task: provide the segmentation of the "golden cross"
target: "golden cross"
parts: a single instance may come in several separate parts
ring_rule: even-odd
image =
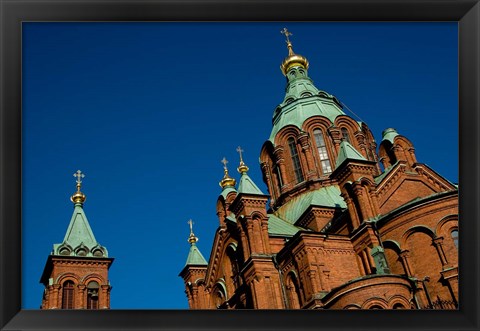
[[[243,162],[242,152],[244,152],[244,151],[239,145],[236,150],[239,154],[240,156],[240,162]]]
[[[285,28],[279,32],[281,32],[281,33],[285,35],[286,39],[286,42],[289,44],[290,43],[289,36],[294,35]]]
[[[193,234],[193,225],[194,221],[193,223],[192,219],[191,219],[187,222],[190,226],[190,233]]]
[[[81,179],[85,177],[85,173],[84,175],[80,170],[76,170],[78,171],[72,175],[77,178],[76,182],[77,184],[77,188],[80,189],[82,181]]]
[[[228,162],[224,156],[223,159],[222,158],[221,163],[223,163],[225,171],[226,169],[227,171],[227,166],[226,166]]]

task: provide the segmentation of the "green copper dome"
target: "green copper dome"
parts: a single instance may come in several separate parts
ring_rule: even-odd
[[[386,128],[382,133],[382,141],[387,140],[391,142],[393,145],[394,139],[395,137],[399,135],[397,131],[393,128]]]
[[[285,127],[289,125],[294,125],[300,129],[305,121],[309,118],[315,116],[322,116],[328,118],[332,124],[337,116],[345,114],[340,103],[334,96],[327,93],[316,88],[312,80],[308,77],[308,73],[307,69],[301,66],[292,66],[286,74],[287,81],[286,92],[284,100],[276,109],[273,115],[273,127],[269,139],[273,143],[278,132]]]

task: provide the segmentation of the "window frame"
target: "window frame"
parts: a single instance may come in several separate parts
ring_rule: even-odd
[[[325,135],[322,129],[321,129],[317,127],[313,129],[312,133],[313,135],[313,139],[315,143],[316,150],[316,154],[318,158],[320,161],[320,166],[322,175],[328,175],[332,173],[333,169],[331,159],[325,139]],[[323,145],[319,145],[319,141],[318,141],[317,137],[320,137],[323,142]],[[326,155],[326,158],[322,158],[322,154]],[[321,154],[320,150],[323,149],[323,150]],[[325,168],[329,168],[326,171]]]
[[[62,306],[61,304],[62,309],[74,309],[75,307],[75,283],[71,280],[66,280],[66,281],[62,283]]]
[[[299,184],[305,181],[305,176],[304,176],[301,162],[299,152],[298,154],[297,144],[295,138],[291,137],[290,136],[287,140],[287,144],[289,148],[291,161],[292,163],[292,169],[295,176],[296,184]]]

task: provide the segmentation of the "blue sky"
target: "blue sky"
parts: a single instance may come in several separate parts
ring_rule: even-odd
[[[82,191],[88,196],[84,209],[97,240],[108,248],[110,256],[115,258],[109,274],[112,285],[111,304],[112,309],[149,309],[188,308],[182,281],[178,274],[183,267],[189,250],[187,221],[192,217],[200,251],[208,259],[218,222],[215,207],[223,174],[221,159],[226,156],[231,174],[238,179],[236,146],[242,146],[250,177],[266,192],[258,162],[261,145],[270,137],[272,112],[284,97],[285,79],[278,67],[288,52],[280,29],[287,27],[292,33],[294,51],[307,57],[310,62],[309,74],[318,88],[334,95],[370,126],[378,142],[384,128],[393,127],[413,142],[418,162],[426,163],[453,183],[458,183],[458,116],[457,23],[281,23],[23,23],[23,101],[22,115],[23,195],[22,199],[23,253],[22,270],[23,308],[39,309],[43,288],[39,280],[52,245],[63,240],[73,209],[69,197],[75,190],[74,172],[80,168],[85,174]]]

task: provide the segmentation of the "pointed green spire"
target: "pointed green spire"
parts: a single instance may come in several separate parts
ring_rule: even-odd
[[[348,159],[354,160],[358,160],[367,161],[362,154],[355,149],[352,145],[345,140],[343,140],[340,145],[340,148],[338,156],[336,162],[336,168],[338,168],[342,163]]]
[[[86,176],[79,170],[73,175],[78,178],[76,182],[77,191],[71,196],[71,200],[74,204],[74,210],[62,244],[54,244],[52,255],[91,257],[108,257],[108,253],[107,249],[99,244],[96,240],[83,209],[83,204],[86,199],[85,195],[80,190],[82,182],[81,179]]]
[[[237,148],[237,152],[239,153],[240,157],[240,164],[238,168],[237,169],[241,176],[238,187],[238,193],[253,194],[263,195],[263,193],[248,175],[247,173],[249,169],[247,165],[244,163],[242,154],[243,150],[239,145]]]
[[[194,235],[193,230],[193,222],[191,219],[187,222],[190,226],[190,235],[188,239],[188,241],[191,245],[189,253],[187,258],[186,265],[186,266],[191,265],[205,265],[209,264],[207,262],[196,245],[198,238]]]

